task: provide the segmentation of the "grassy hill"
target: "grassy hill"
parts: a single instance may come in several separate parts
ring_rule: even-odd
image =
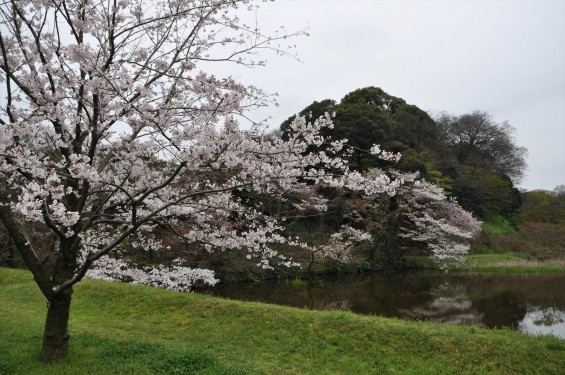
[[[357,315],[345,312],[319,312],[257,303],[233,301],[197,294],[186,294],[134,285],[86,280],[75,289],[70,325],[71,336],[70,355],[63,363],[47,366],[39,365],[38,360],[45,309],[45,303],[29,273],[25,271],[0,268],[0,374],[358,374],[563,374],[565,359],[565,341],[552,337],[532,337],[510,330],[489,330]]]

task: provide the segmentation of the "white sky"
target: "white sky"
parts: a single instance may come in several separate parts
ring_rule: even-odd
[[[272,116],[271,127],[276,128],[285,119],[313,102],[329,98],[339,101],[344,95],[355,89],[370,86],[380,87],[386,92],[430,112],[442,111],[460,115],[475,110],[488,111],[498,123],[507,120],[516,128],[517,144],[527,147],[529,151],[527,176],[520,186],[529,190],[541,188],[552,190],[556,185],[565,184],[565,1],[399,1],[343,0],[280,0],[273,3],[262,4],[258,14],[259,26],[273,30],[283,24],[288,31],[309,27],[310,36],[296,39],[297,52],[302,62],[270,55],[267,68],[248,69],[235,73],[240,81],[254,84],[269,92],[278,92],[278,106],[256,114],[256,118]]]

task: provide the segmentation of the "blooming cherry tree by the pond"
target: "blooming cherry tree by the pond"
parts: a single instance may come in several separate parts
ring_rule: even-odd
[[[465,210],[453,199],[446,197],[442,188],[424,180],[416,180],[399,188],[397,198],[399,206],[399,210],[402,217],[399,236],[412,242],[424,244],[432,257],[444,269],[450,263],[463,261],[463,255],[467,254],[470,248],[470,240],[481,231],[480,222],[469,212]]]
[[[308,275],[311,271],[316,258],[334,259],[343,263],[351,263],[358,259],[364,250],[356,245],[367,245],[370,250],[379,250],[381,267],[395,269],[407,253],[419,249],[432,258],[444,270],[463,261],[463,256],[469,252],[471,241],[481,230],[481,224],[472,214],[461,207],[455,199],[446,196],[442,188],[419,177],[418,173],[402,173],[391,169],[390,174],[394,176],[394,180],[397,185],[396,189],[388,194],[379,193],[358,195],[349,199],[350,213],[346,216],[350,224],[344,225],[329,236],[328,240],[316,246],[305,246],[311,255],[308,267]],[[368,172],[364,178],[382,178],[382,171],[375,169]]]
[[[41,359],[47,363],[65,358],[68,346],[68,324],[73,286],[86,276],[113,279],[123,276],[142,283],[186,291],[197,280],[215,283],[212,271],[190,269],[176,264],[169,267],[134,268],[120,257],[119,247],[125,240],[159,248],[152,232],[160,225],[173,227],[180,221],[191,226],[182,235],[210,250],[242,248],[264,268],[276,260],[292,266],[292,262],[271,248],[272,243],[287,243],[278,221],[239,199],[237,192],[244,190],[276,196],[289,191],[306,191],[309,184],[316,183],[375,193],[393,194],[399,183],[381,175],[369,179],[349,170],[341,156],[344,143],[319,136],[320,129],[333,125],[329,116],[310,123],[299,117],[291,125],[293,133],[287,141],[266,136],[262,125],[252,124],[243,131],[239,125],[248,110],[269,104],[269,97],[256,87],[242,85],[230,77],[222,78],[197,69],[200,63],[227,62],[252,66],[265,64],[255,53],[263,49],[289,55],[289,49],[282,42],[301,33],[265,35],[253,25],[245,25],[235,14],[255,8],[246,0],[141,1],[137,0],[14,0],[0,4],[0,81],[3,97],[0,110],[0,219],[48,303]],[[57,240],[46,256],[37,251],[41,243],[32,239],[29,227],[40,225]],[[375,147],[370,152],[387,160],[397,157]]]

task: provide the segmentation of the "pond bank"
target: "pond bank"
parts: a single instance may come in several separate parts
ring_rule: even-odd
[[[565,273],[565,259],[556,259],[540,261],[528,259],[528,255],[511,252],[504,253],[494,253],[474,254],[465,256],[465,263],[450,270],[451,272],[464,271],[486,272],[509,273]],[[431,258],[422,256],[408,256],[407,261],[408,267],[419,269],[437,269],[436,265]]]
[[[255,283],[226,283],[205,289],[208,294],[246,301],[259,301],[316,310],[340,310],[369,315],[373,315],[493,328],[509,328],[532,334],[550,333],[565,339],[565,278],[565,274],[547,273],[532,274],[504,273],[444,273],[436,271],[409,271],[386,275],[380,274],[362,275],[348,274],[337,277],[314,278],[308,281],[298,279],[279,281],[266,281]]]
[[[257,303],[233,301],[196,294],[186,294],[140,286],[91,280],[86,280],[77,286],[74,296],[71,320],[71,354],[65,362],[51,366],[40,366],[37,360],[45,310],[45,303],[28,272],[0,267],[0,373],[68,374],[73,373],[103,374],[108,373],[163,374],[172,368],[194,373],[255,374],[378,374],[395,373],[410,374],[435,373],[480,374],[506,374],[529,373],[559,374],[565,361],[565,341],[552,337],[533,337],[507,330],[493,330],[365,316],[340,311],[320,312]]]
[[[560,273],[565,274],[565,259],[555,259],[538,261],[527,255],[513,252],[493,253],[473,254],[465,256],[465,262],[460,265],[454,265],[449,269],[449,273],[466,272],[511,273]],[[333,275],[356,274],[380,274],[384,272],[392,274],[409,270],[440,270],[436,262],[428,256],[407,256],[397,264],[397,269],[385,269],[375,264],[370,264],[365,262],[341,263],[335,260],[318,262],[310,276],[315,277],[324,277]],[[229,262],[220,262],[213,265],[202,265],[215,270],[217,276],[222,282],[233,283],[249,281],[253,282],[265,280],[288,279],[308,279],[308,275],[304,268],[289,268],[278,266],[273,270],[262,270],[252,264],[231,268],[229,266]]]

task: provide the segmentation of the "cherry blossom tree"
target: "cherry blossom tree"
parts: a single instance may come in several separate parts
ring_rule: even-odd
[[[401,217],[398,236],[408,240],[412,243],[416,242],[424,245],[432,257],[442,268],[446,268],[450,263],[463,261],[463,255],[467,254],[470,248],[470,240],[481,231],[480,222],[469,212],[465,210],[453,199],[446,197],[442,188],[424,180],[415,180],[399,188],[397,198]],[[411,179],[405,178],[405,182]]]
[[[86,276],[114,279],[123,275],[140,283],[186,290],[197,280],[215,283],[212,271],[188,269],[177,264],[149,269],[132,268],[118,250],[125,241],[159,248],[159,242],[151,233],[160,225],[174,227],[180,220],[191,225],[182,235],[210,250],[243,248],[265,268],[273,261],[293,263],[270,248],[272,244],[289,242],[281,233],[280,222],[239,200],[235,191],[245,190],[274,195],[287,191],[304,191],[309,183],[321,183],[374,193],[393,192],[399,184],[383,175],[370,179],[349,170],[345,161],[337,157],[344,144],[320,137],[319,130],[332,125],[329,116],[311,123],[297,117],[290,126],[294,133],[287,141],[265,136],[262,125],[252,124],[243,131],[240,126],[248,110],[268,104],[269,97],[256,87],[242,85],[230,77],[220,78],[196,68],[214,62],[231,62],[251,66],[264,64],[257,52],[270,49],[282,55],[291,53],[281,42],[300,33],[265,35],[253,25],[246,25],[236,15],[254,7],[245,0],[10,0],[0,4],[0,81],[3,97],[0,110],[0,217],[15,247],[31,272],[48,305],[41,358],[46,363],[65,358],[68,346],[68,324],[73,286]],[[57,239],[47,255],[37,251],[41,244],[30,236],[30,227],[40,225]],[[374,147],[370,152],[385,159],[397,157]],[[315,150],[323,144],[323,153]]]
[[[393,196],[377,195],[365,213],[368,218],[366,228],[373,236],[373,245],[370,250],[380,253],[380,261],[387,267],[398,267],[405,254],[414,249],[421,249],[431,256],[442,269],[446,269],[451,265],[462,262],[463,256],[469,252],[471,240],[481,231],[480,222],[469,212],[462,208],[455,199],[446,197],[445,192],[442,188],[419,177],[418,173],[401,173],[390,171],[402,183]],[[380,170],[374,170],[369,173],[381,174]]]

